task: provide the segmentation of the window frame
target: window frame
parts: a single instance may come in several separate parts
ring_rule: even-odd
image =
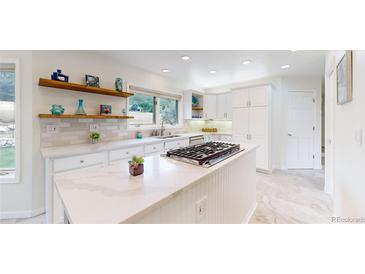
[[[21,107],[20,84],[20,74],[19,59],[0,58],[0,63],[5,64],[13,64],[15,67],[14,71],[15,73],[15,114],[14,112],[15,117],[14,122],[15,120],[15,167],[14,171],[10,171],[10,176],[4,177],[0,177],[0,184],[5,183],[19,183],[21,175],[21,112],[20,114]]]
[[[177,102],[177,119],[178,121],[176,125],[171,125],[167,123],[164,123],[164,128],[167,129],[179,129],[183,128],[183,121],[182,116],[183,118],[182,109],[182,97],[168,96],[170,95],[161,94],[157,94],[152,92],[140,91],[136,91],[133,93],[137,93],[155,97],[155,114],[154,112],[155,118],[155,123],[153,124],[131,124],[129,120],[128,122],[127,129],[129,131],[144,130],[150,130],[159,129],[161,128],[160,107],[160,98],[170,99],[178,101]],[[129,98],[127,98],[127,112],[129,116]]]

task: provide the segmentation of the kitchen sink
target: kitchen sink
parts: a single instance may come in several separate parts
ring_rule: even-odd
[[[168,135],[164,136],[158,136],[155,138],[162,139],[167,139],[171,138],[180,137],[180,135]]]

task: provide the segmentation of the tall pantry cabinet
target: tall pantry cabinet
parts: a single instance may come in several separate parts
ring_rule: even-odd
[[[259,146],[257,150],[256,159],[256,166],[258,170],[270,172],[272,171],[271,162],[271,97],[272,89],[270,85],[264,85],[266,86],[261,86],[246,88],[241,88],[232,90],[232,105],[233,109],[232,118],[232,122],[233,140],[239,142],[255,144]]]

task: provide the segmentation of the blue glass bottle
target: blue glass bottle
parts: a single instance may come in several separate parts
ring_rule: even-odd
[[[84,109],[84,103],[83,99],[79,99],[79,104],[77,110],[75,114],[78,115],[87,115]]]

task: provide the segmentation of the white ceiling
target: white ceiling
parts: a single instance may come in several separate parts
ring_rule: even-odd
[[[262,78],[281,75],[300,76],[320,76],[324,75],[325,51],[295,51],[283,50],[253,51],[244,50],[240,51],[236,50],[160,50],[162,51],[150,50],[135,51],[131,50],[124,50],[122,51],[103,51],[102,53],[117,59],[126,64],[149,71],[184,82],[189,86],[193,87],[206,88]],[[181,61],[181,55],[186,55],[190,56],[190,61]],[[247,65],[240,64],[247,59],[252,60],[252,64]],[[279,67],[286,64],[290,64],[290,69],[283,70]],[[163,73],[161,69],[169,69],[170,73]],[[209,70],[216,70],[217,74],[210,74]]]

